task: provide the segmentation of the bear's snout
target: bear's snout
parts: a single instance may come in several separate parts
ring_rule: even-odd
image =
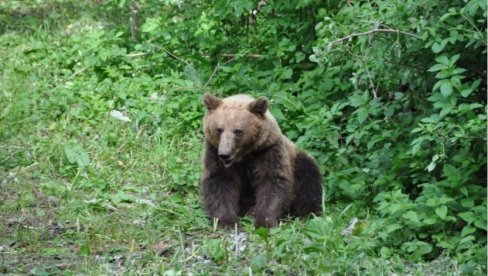
[[[219,144],[218,155],[219,158],[222,162],[225,168],[230,167],[230,166],[233,162],[232,149],[232,143],[220,141],[222,142]]]
[[[232,155],[233,153],[234,143],[232,135],[229,134],[225,132],[223,133],[222,134],[221,139],[219,143],[218,152],[219,159],[225,163],[223,164],[227,167],[227,162],[230,167],[230,163],[232,163],[233,156]]]
[[[218,155],[219,159],[221,160],[225,168],[230,167],[230,166],[233,162],[233,157],[232,157],[230,148],[226,148],[224,149],[220,147],[219,146]]]

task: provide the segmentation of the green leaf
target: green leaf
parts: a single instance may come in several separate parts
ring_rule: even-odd
[[[441,94],[434,94],[428,98],[426,98],[430,101],[434,101],[438,100],[437,97]],[[434,91],[438,90],[441,84],[442,80],[438,81],[437,81],[434,86],[432,90],[433,91]]]
[[[355,113],[356,113],[358,117],[357,116],[358,121],[360,124],[362,123],[368,118],[369,114],[369,110],[364,107],[359,107],[361,108],[357,109]]]
[[[209,253],[210,256],[216,261],[220,261],[224,259],[225,257],[225,251],[222,246],[222,243],[220,239],[213,239],[208,241],[207,246]]]
[[[409,220],[414,223],[416,224],[420,223],[420,221],[416,212],[414,211],[409,211],[405,213],[402,217]]]
[[[470,104],[469,105],[469,109],[472,110],[480,108],[482,108],[485,106],[479,103],[472,103]]]
[[[473,17],[476,13],[478,9],[480,6],[478,2],[479,1],[475,1],[471,0],[473,1],[467,1],[467,3],[463,10],[465,9],[465,10],[470,17]]]
[[[289,69],[284,70],[281,75],[281,78],[284,79],[291,79],[291,78],[293,74],[293,70],[291,68],[287,68]]]
[[[449,164],[446,164],[443,169],[443,173],[446,178],[447,178],[449,182],[456,186],[462,184],[461,182],[460,184],[461,178],[461,171],[459,170],[455,167]]]
[[[355,94],[349,97],[350,104],[354,107],[359,107],[365,105],[368,101],[368,99],[364,97],[364,95],[359,94]]]
[[[440,79],[444,79],[449,77],[450,75],[450,73],[446,70],[438,72],[435,76],[435,78]]]
[[[461,236],[462,238],[466,236],[475,232],[476,230],[476,228],[468,225],[464,227],[461,233]]]
[[[282,122],[286,119],[285,116],[281,110],[281,109],[275,107],[271,107],[270,109],[270,113],[271,112],[278,122]]]
[[[451,67],[454,66],[454,65],[459,58],[460,56],[460,54],[455,54],[457,55],[452,56],[450,60],[448,65]]]
[[[466,208],[470,208],[474,206],[474,201],[473,199],[469,199],[465,198],[461,200],[461,206],[465,207]]]
[[[431,244],[424,242],[418,241],[417,244],[419,248],[419,250],[415,253],[422,255],[422,256],[427,254],[431,252],[433,248]]]
[[[305,58],[305,54],[302,52],[299,51],[295,53],[295,62],[298,63],[302,62]]]
[[[435,218],[427,218],[423,220],[423,223],[429,225],[433,225],[437,223],[437,219]]]
[[[447,206],[442,206],[440,207],[439,207],[435,209],[435,213],[443,220],[445,220],[447,215],[448,210]]]
[[[458,213],[458,216],[462,218],[465,221],[470,224],[470,223],[474,222],[475,218],[474,213],[470,211],[466,212]]]
[[[141,32],[142,32],[146,33],[151,32],[159,28],[159,23],[157,19],[152,18],[148,18],[145,23],[141,26]]]
[[[440,121],[441,117],[439,116],[440,115],[435,113],[430,116],[425,118],[422,118],[421,121],[427,123],[436,123]]]
[[[442,80],[440,88],[441,94],[446,97],[448,97],[452,92],[452,85],[450,81],[448,80]]]
[[[402,225],[395,223],[394,224],[388,225],[386,229],[386,232],[389,233],[393,232],[399,229],[402,229],[403,227]]]
[[[255,230],[255,232],[256,234],[265,241],[268,241],[269,235],[269,230],[267,228],[263,227],[260,227]]]
[[[453,106],[447,105],[445,106],[444,106],[439,114],[441,117],[444,116],[448,114],[453,110]]]
[[[71,164],[75,164],[79,166],[80,167],[84,167],[88,165],[89,165],[90,161],[88,154],[81,146],[77,144],[73,144],[69,143],[64,145],[64,152],[68,160]]]
[[[470,88],[474,90],[478,88],[481,82],[480,78],[479,80],[478,78],[477,80],[473,82],[470,86]]]
[[[453,87],[454,87],[459,90],[462,88],[461,80],[460,80],[459,76],[453,76],[450,81]]]
[[[447,56],[443,55],[444,56],[440,56],[435,59],[435,61],[441,64],[443,64],[447,66],[449,66],[449,58]]]
[[[396,107],[392,105],[389,105],[385,111],[384,110],[384,115],[390,117],[388,116],[392,116],[394,114]]]
[[[435,65],[429,68],[428,71],[431,72],[436,72],[442,70],[444,70],[450,68],[446,65],[444,64],[435,64]]]
[[[87,256],[91,255],[91,251],[89,246],[87,246],[89,245],[85,243],[81,245],[80,244],[79,251],[80,255],[83,255]]]
[[[473,91],[472,89],[468,88],[463,90],[460,92],[460,93],[462,97],[468,97]]]
[[[431,48],[434,53],[440,53],[445,47],[447,43],[447,40],[443,40],[443,41],[439,43],[440,42],[435,42],[433,43]]]
[[[466,69],[462,68],[455,68],[452,73],[452,75],[456,75],[461,74],[467,71]]]
[[[202,82],[201,77],[197,70],[192,66],[190,65],[186,65],[184,69],[184,72],[187,79],[191,81],[194,85],[198,87],[202,85]]]
[[[431,252],[432,250],[432,245],[431,245],[428,243],[421,241],[412,241],[414,242],[410,242],[404,243],[404,247],[405,246],[407,251],[412,253],[418,256],[422,256]]]
[[[478,228],[482,229],[486,231],[487,229],[487,221],[485,220],[476,220],[474,223],[474,225]]]
[[[470,87],[461,91],[461,95],[464,97],[466,97],[468,96],[479,87],[481,80],[479,79],[475,81],[469,86]]]
[[[441,241],[437,243],[437,246],[450,250],[454,249],[455,247],[454,245],[448,242],[444,241]]]
[[[478,0],[479,7],[484,11],[488,10],[487,9],[487,2],[484,0]]]
[[[289,111],[296,111],[300,109],[301,107],[301,103],[293,98],[293,96],[291,96],[285,93],[281,93],[281,94],[276,95],[275,99],[277,103],[281,104],[282,105]]]

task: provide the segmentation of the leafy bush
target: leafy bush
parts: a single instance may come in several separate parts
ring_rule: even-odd
[[[210,85],[224,94],[241,93],[265,94],[273,100],[272,111],[279,120],[286,134],[317,157],[326,175],[327,201],[352,200],[375,205],[380,219],[368,225],[366,233],[379,238],[378,249],[392,247],[400,249],[404,255],[416,259],[437,257],[444,249],[452,252],[465,264],[464,269],[469,272],[475,263],[485,265],[486,233],[486,70],[486,2],[475,0],[464,3],[452,1],[435,2],[401,1],[392,0],[375,2],[351,1],[341,4],[317,1],[278,2],[222,1],[210,5],[199,1],[164,6],[165,12],[146,19],[142,28],[144,40],[195,62],[191,66],[205,77]],[[200,76],[195,90],[205,89]]]
[[[486,60],[478,58],[486,53],[486,36],[481,30],[486,23],[486,3],[471,1],[464,5],[440,3],[422,4],[415,1],[345,5],[337,14],[327,14],[323,22],[316,25],[320,36],[312,60],[328,69],[338,67],[334,78],[351,81],[356,92],[346,99],[340,99],[343,91],[330,91],[327,96],[335,103],[329,108],[321,108],[327,118],[334,118],[334,113],[342,122],[323,123],[338,143],[331,143],[318,151],[338,154],[328,156],[328,161],[334,164],[327,178],[329,192],[335,198],[342,196],[356,198],[373,197],[379,213],[384,219],[377,221],[376,232],[386,246],[400,246],[405,253],[417,257],[436,257],[443,248],[458,253],[466,271],[471,271],[474,263],[484,263],[486,239],[486,126],[485,103],[486,71],[481,72],[476,68],[486,68]],[[320,134],[313,133],[309,139],[320,139]],[[319,124],[321,120],[314,120],[310,126]],[[343,56],[351,60],[344,65]]]

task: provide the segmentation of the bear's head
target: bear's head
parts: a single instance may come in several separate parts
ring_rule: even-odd
[[[207,110],[204,120],[204,130],[206,139],[209,144],[218,150],[218,155],[225,168],[241,161],[244,157],[250,153],[273,143],[281,133],[276,121],[272,116],[268,110],[268,100],[264,97],[255,99],[247,95],[237,95],[222,99],[216,97],[208,93],[205,93],[203,100]]]

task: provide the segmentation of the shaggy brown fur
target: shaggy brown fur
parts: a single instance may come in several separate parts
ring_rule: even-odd
[[[291,141],[283,135],[275,119],[268,110],[268,100],[263,97],[255,99],[247,95],[238,95],[220,99],[207,93],[203,97],[207,110],[204,120],[205,144],[204,171],[201,181],[201,192],[207,214],[212,219],[217,218],[220,226],[231,227],[239,223],[239,217],[251,212],[255,214],[255,227],[272,227],[277,226],[279,218],[287,214],[301,216],[311,213],[319,214],[322,209],[321,203],[322,197],[321,175],[314,160],[304,152],[299,152]]]

